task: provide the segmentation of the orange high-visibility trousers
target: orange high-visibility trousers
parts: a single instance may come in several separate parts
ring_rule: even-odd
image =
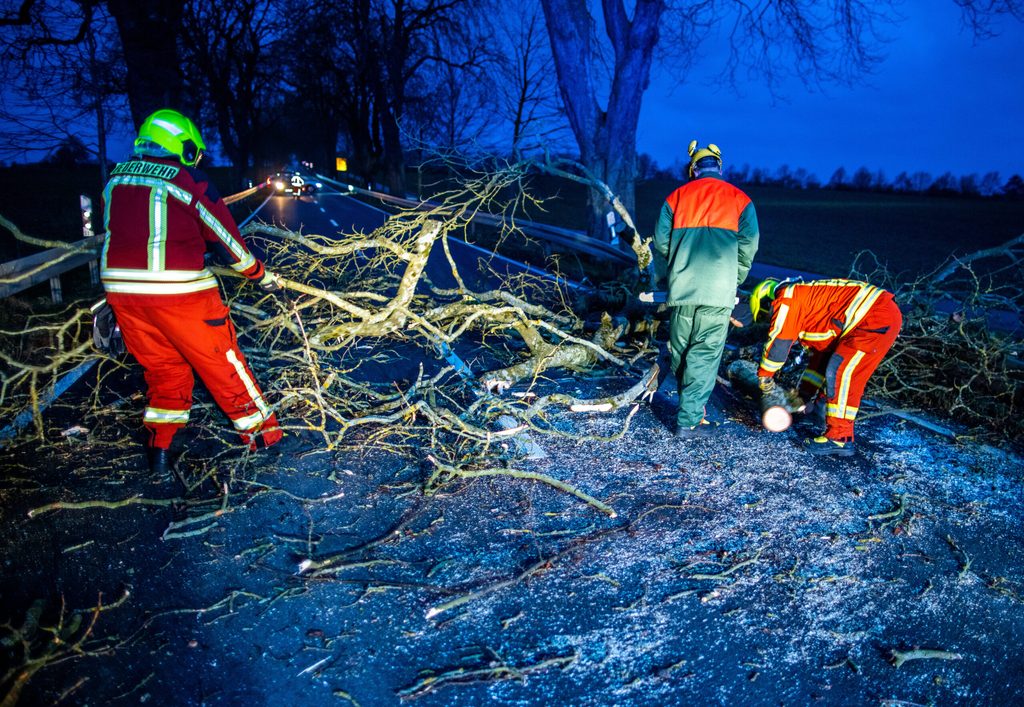
[[[144,306],[125,302],[126,297],[111,304],[128,350],[143,367],[148,388],[144,424],[150,432],[150,447],[168,448],[176,431],[187,423],[191,406],[195,371],[242,437],[244,443],[254,445],[257,431],[262,433],[262,443],[268,445],[280,440],[282,433],[238,345],[228,309],[220,299],[218,290],[211,289],[164,306]]]
[[[868,379],[876,370],[896,340],[902,325],[902,315],[892,296],[879,299],[858,325],[827,350],[814,352],[800,382],[800,395],[808,401],[823,386],[827,395],[825,436],[836,441],[854,441],[854,424]]]

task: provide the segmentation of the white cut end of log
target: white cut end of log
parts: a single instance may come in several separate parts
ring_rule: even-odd
[[[570,410],[574,412],[606,412],[612,409],[612,403],[588,404],[577,403],[570,406]]]
[[[762,415],[762,424],[765,429],[772,432],[782,432],[789,428],[792,422],[792,416],[783,406],[773,406],[764,411]]]
[[[306,559],[299,563],[298,568],[298,574],[304,573],[314,562],[310,559]]]
[[[492,437],[498,438],[501,437],[513,436],[529,428],[525,425],[518,425],[518,426],[490,433]]]

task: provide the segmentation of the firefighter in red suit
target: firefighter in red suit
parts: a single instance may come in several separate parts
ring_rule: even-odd
[[[219,292],[217,279],[205,265],[204,255],[211,250],[232,268],[269,292],[280,291],[280,282],[250,253],[229,211],[204,174],[195,168],[206,148],[195,125],[178,111],[163,109],[151,114],[141,125],[134,149],[135,158],[115,166],[104,192],[106,237],[101,256],[101,277],[107,299],[120,326],[127,349],[143,366],[148,389],[143,423],[149,433],[147,445],[151,470],[164,474],[170,465],[169,449],[176,431],[188,423],[195,371],[244,441],[251,449],[277,443],[284,436],[237,343],[234,327]]]
[[[770,391],[774,386],[773,376],[783,366],[794,343],[799,342],[812,351],[811,359],[800,381],[799,393],[809,406],[825,405],[825,435],[804,441],[806,451],[818,455],[851,456],[854,452],[854,423],[867,381],[893,345],[902,325],[902,315],[891,293],[864,282],[841,279],[789,283],[768,279],[755,286],[750,302],[755,321],[763,312],[770,311],[770,329],[758,372],[762,391]]]

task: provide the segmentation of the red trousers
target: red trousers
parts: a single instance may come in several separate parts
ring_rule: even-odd
[[[892,296],[885,296],[877,301],[857,326],[824,351],[815,350],[800,382],[800,394],[806,400],[811,400],[823,386],[827,395],[825,436],[836,441],[852,441],[854,437],[854,424],[868,379],[878,367],[894,343],[902,325],[902,315]]]
[[[125,296],[112,298],[111,304],[128,350],[143,367],[148,388],[144,424],[150,432],[150,447],[168,448],[174,435],[189,419],[195,371],[242,437],[243,442],[254,447],[258,440],[269,447],[283,436],[239,347],[228,309],[220,299],[218,290],[212,289],[190,295],[171,304],[155,306],[134,304]]]

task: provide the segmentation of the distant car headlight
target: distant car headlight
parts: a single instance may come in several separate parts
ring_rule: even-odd
[[[323,187],[323,184],[320,182],[316,182],[315,185],[317,189],[319,189]]]
[[[282,181],[277,181],[274,183],[276,190],[280,191],[284,191],[286,184]]]

